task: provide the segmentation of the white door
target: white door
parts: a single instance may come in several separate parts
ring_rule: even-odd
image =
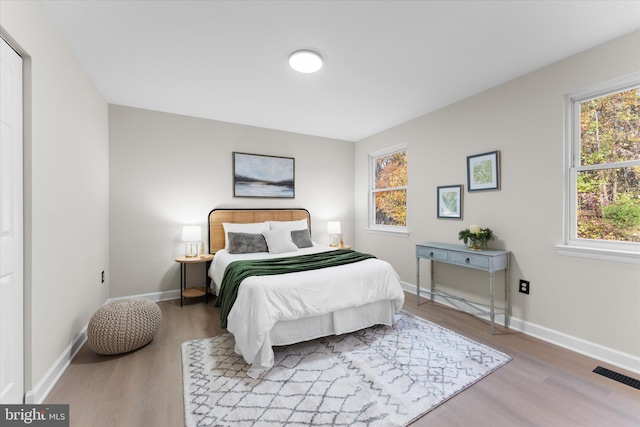
[[[22,58],[0,37],[0,220],[0,404],[18,404],[23,403],[24,390],[23,335],[23,178],[22,70]]]

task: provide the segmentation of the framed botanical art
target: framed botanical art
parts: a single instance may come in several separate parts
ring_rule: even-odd
[[[437,186],[437,218],[454,219],[462,219],[462,211],[463,185],[452,185],[450,186]]]
[[[467,158],[467,165],[468,191],[496,190],[500,188],[500,151],[494,151],[481,154],[469,156]]]
[[[295,159],[293,158],[233,152],[233,197],[285,198],[295,198]]]

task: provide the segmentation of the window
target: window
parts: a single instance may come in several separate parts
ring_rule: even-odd
[[[408,183],[407,170],[407,151],[406,146],[397,146],[386,150],[370,154],[370,186],[369,225],[370,229],[382,230],[394,232],[406,232],[407,218],[407,187]]]
[[[613,251],[640,260],[640,73],[629,77],[569,96],[568,141],[570,145],[568,155],[568,179],[567,234],[565,238],[567,245],[609,252]]]

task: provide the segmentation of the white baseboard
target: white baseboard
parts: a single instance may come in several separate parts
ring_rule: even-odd
[[[621,368],[635,373],[640,374],[640,357],[639,357],[613,349],[554,330],[516,318],[510,318],[510,327],[525,334],[595,359]]]
[[[67,368],[73,358],[84,344],[87,339],[87,324],[65,349],[32,390],[27,391],[25,395],[25,404],[41,404],[46,398],[53,387]],[[155,302],[176,299],[180,298],[180,291],[178,290],[160,292],[108,299],[104,304],[121,299],[134,298],[145,298]]]
[[[640,357],[636,356],[613,349],[591,342],[514,317],[510,317],[509,322],[510,328],[528,335],[575,352],[624,369],[636,373],[640,373]],[[471,311],[464,305],[455,305],[450,301],[436,296],[436,301],[441,304],[461,310],[488,321],[489,317],[483,314]],[[406,282],[402,282],[403,289],[412,294],[416,295],[416,286]],[[502,314],[496,316],[500,321],[504,318]]]
[[[180,290],[172,290],[170,291],[166,291],[158,292],[136,295],[121,297],[111,298],[106,301],[105,304],[109,303],[113,301],[124,299],[135,298],[145,298],[155,302],[171,300],[180,298]]]
[[[41,404],[67,368],[73,358],[77,353],[85,342],[87,338],[86,331],[87,327],[86,326],[78,333],[67,347],[32,390],[27,391],[25,395],[25,404]]]

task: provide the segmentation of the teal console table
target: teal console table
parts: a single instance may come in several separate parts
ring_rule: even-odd
[[[499,250],[472,250],[462,245],[429,242],[416,245],[417,271],[416,285],[417,289],[417,304],[420,305],[420,259],[427,259],[431,261],[430,289],[429,294],[433,302],[435,296],[439,296],[460,301],[489,316],[491,324],[491,333],[495,334],[495,318],[496,312],[504,314],[504,327],[509,328],[509,321],[510,301],[508,281],[509,256],[511,252]],[[438,290],[434,280],[434,262],[441,262],[484,271],[490,274],[490,301],[488,305],[477,302],[473,302]],[[495,285],[494,280],[495,272],[505,270],[504,292],[505,298],[504,307],[495,307]]]

